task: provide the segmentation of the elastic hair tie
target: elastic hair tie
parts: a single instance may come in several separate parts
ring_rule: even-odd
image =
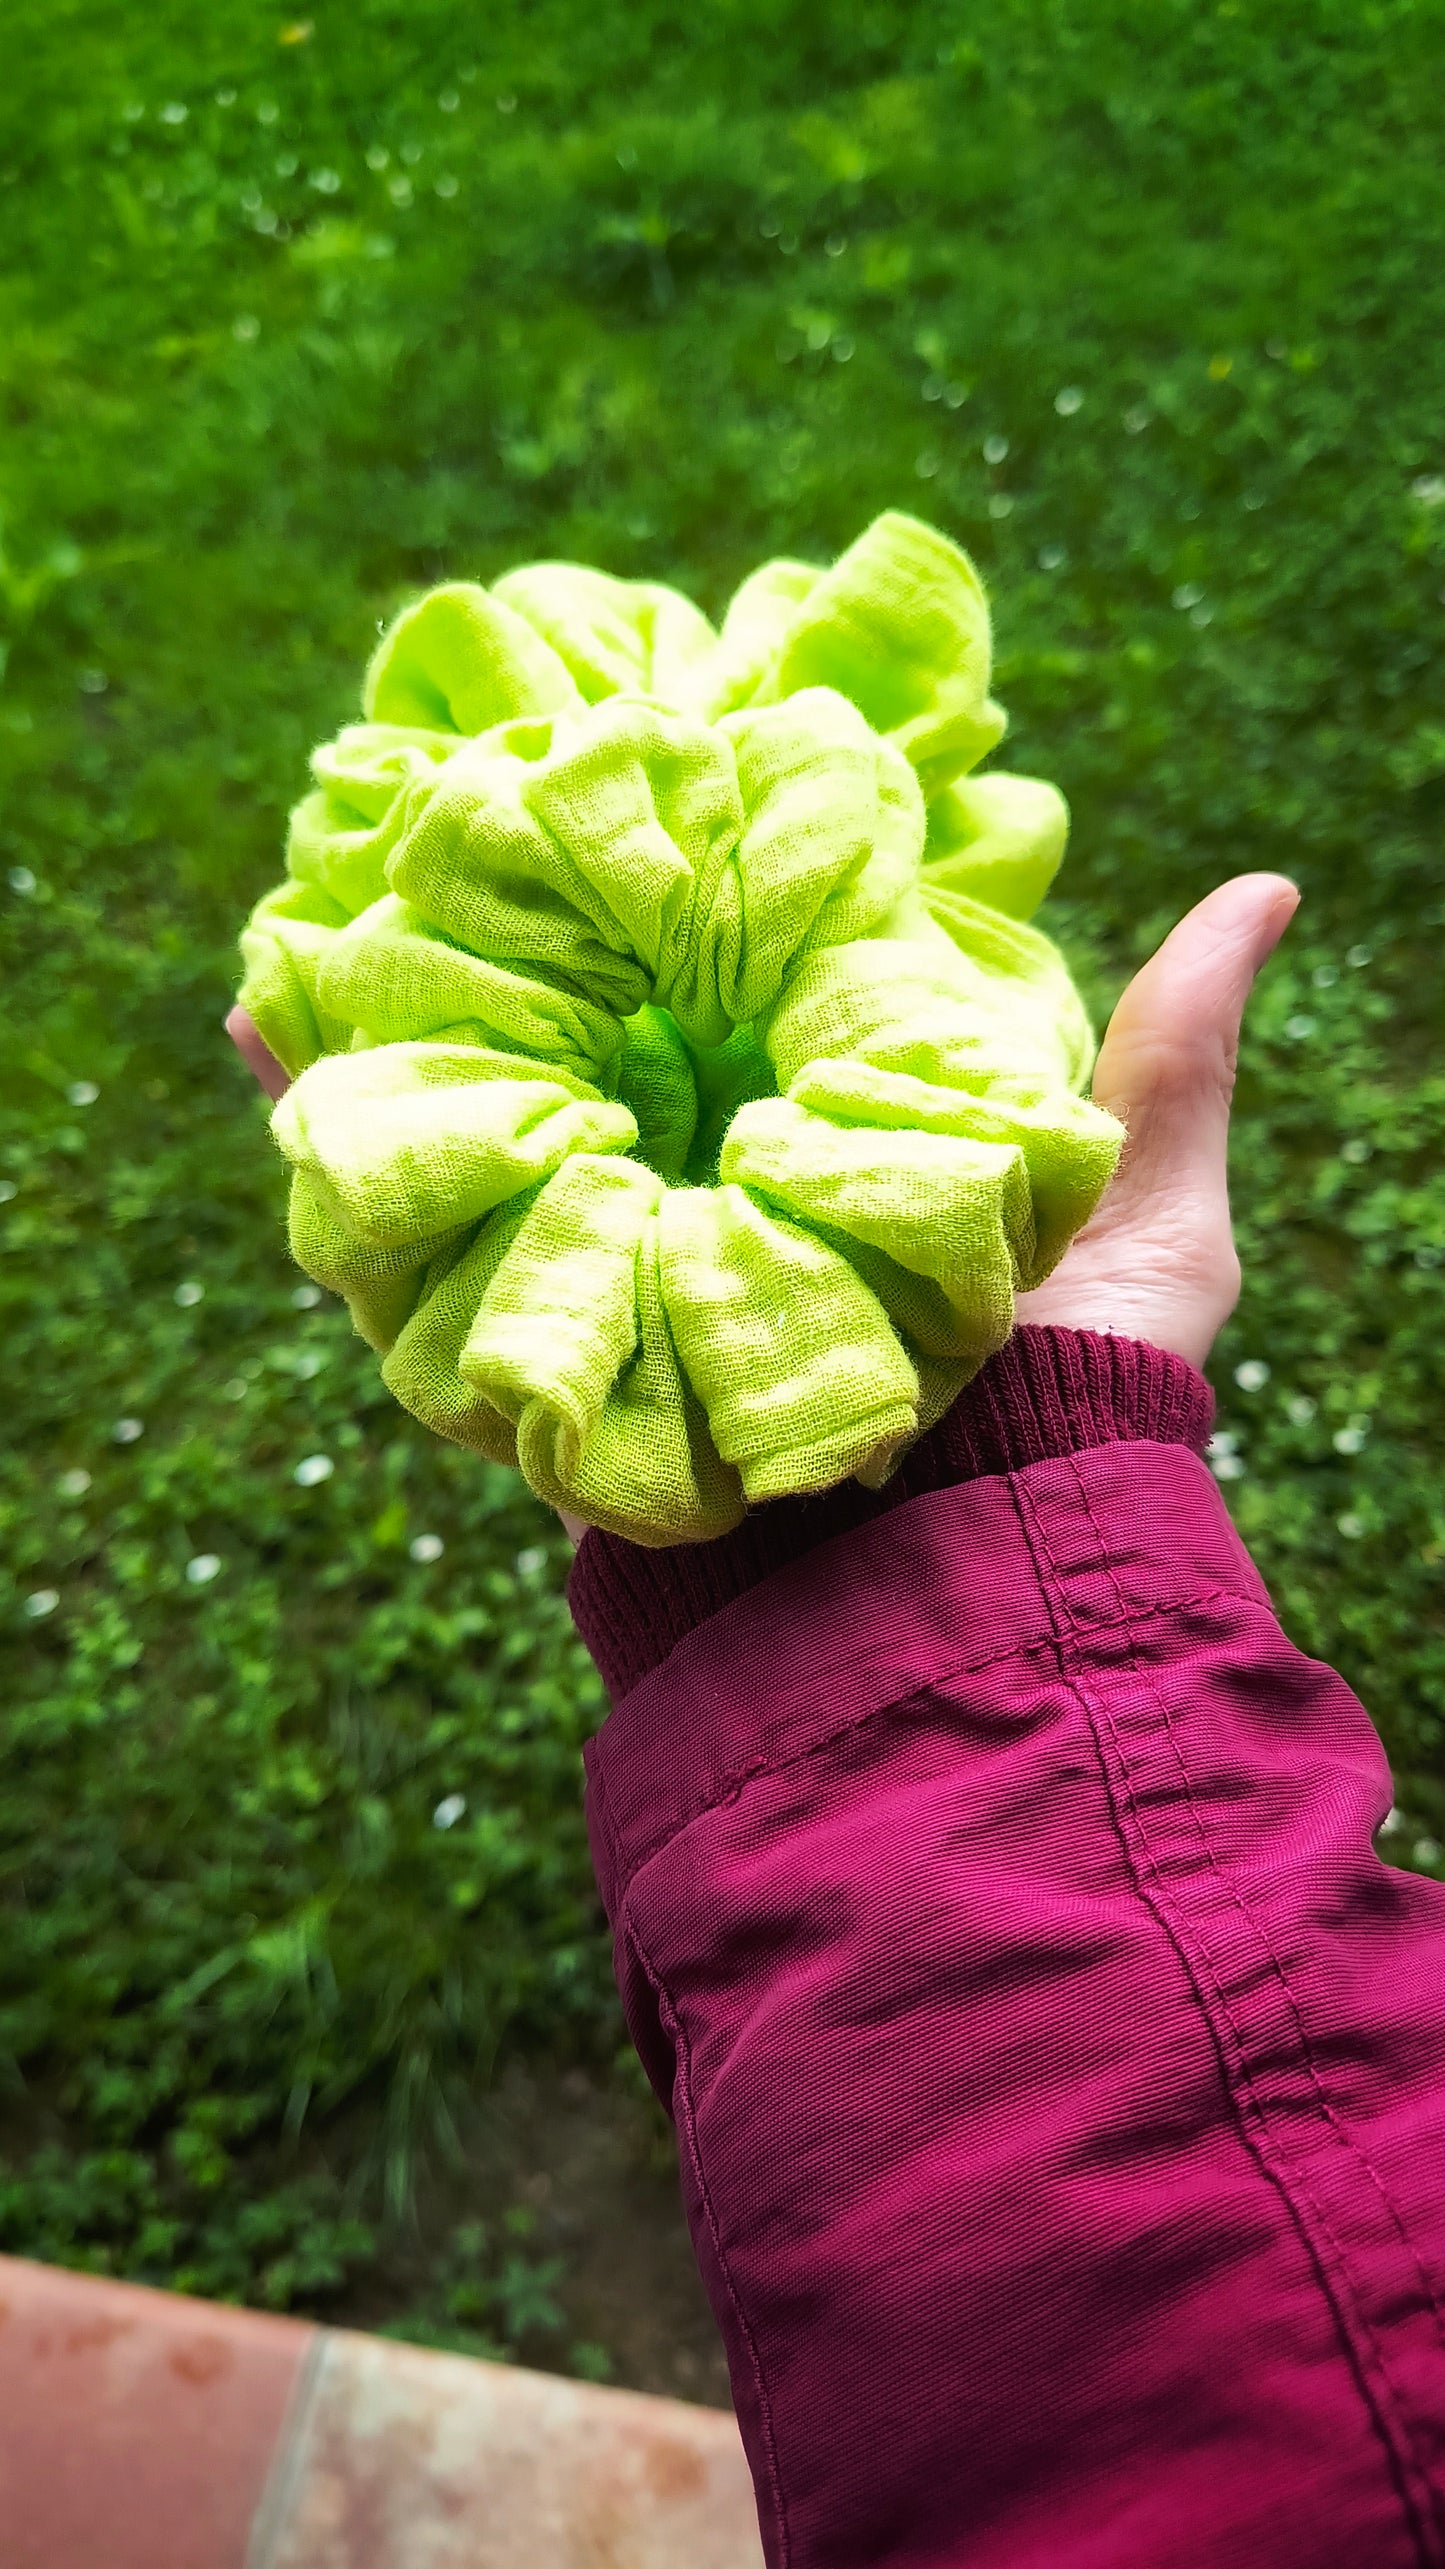
[[[314,754],[315,786],[292,814],[285,881],[259,903],[243,936],[243,1004],[293,1079],[271,1128],[292,1169],[291,1248],[310,1276],[345,1297],[397,1400],[440,1434],[521,1469],[537,1496],[649,1546],[725,1532],[752,1503],[857,1477],[875,1487],[1011,1330],[1014,1294],[1041,1282],[1094,1206],[1117,1160],[1120,1127],[1080,1095],[1093,1050],[1085,1013],[1060,956],[1028,921],[1061,860],[1068,814],[1052,786],[975,767],[1005,728],[988,692],[991,634],[982,584],[965,554],[927,525],[889,512],[829,569],[768,563],[734,596],[719,633],[680,593],[557,563],[436,589],[396,619],[371,661],[361,721]]]

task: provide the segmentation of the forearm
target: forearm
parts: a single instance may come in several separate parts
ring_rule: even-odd
[[[692,2230],[729,2356],[772,2562],[1021,2568],[1024,2563],[1404,2562],[1441,2557],[1441,2225],[1427,2168],[1441,2136],[1445,1922],[1434,1888],[1385,1873],[1369,1843],[1389,1789],[1375,1734],[1340,1682],[1289,1650],[1198,1457],[1208,1398],[1187,1368],[1043,1332],[1008,1351],[913,1465],[914,1495],[835,1494],[815,1548],[797,1514],[750,1533],[677,1570],[582,1548],[578,1617],[628,1686],[591,1755],[592,1830],[630,2024],[677,2122]],[[651,1639],[626,1668],[617,1638],[645,1609]]]

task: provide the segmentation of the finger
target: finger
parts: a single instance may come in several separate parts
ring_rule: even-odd
[[[274,1101],[283,1096],[291,1084],[290,1076],[266,1044],[247,1011],[238,1005],[232,1008],[225,1020],[225,1030],[266,1094]]]
[[[1120,1118],[1129,1134],[1120,1186],[1139,1187],[1216,1172],[1221,1186],[1240,1023],[1254,978],[1284,932],[1299,902],[1298,888],[1280,875],[1239,876],[1215,890],[1182,920],[1126,989],[1114,1013],[1099,1055],[1093,1086],[1094,1098]]]

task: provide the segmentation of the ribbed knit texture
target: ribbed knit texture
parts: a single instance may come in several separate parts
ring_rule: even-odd
[[[1187,1361],[1135,1339],[1026,1324],[988,1361],[937,1426],[914,1445],[885,1487],[873,1492],[850,1480],[818,1496],[784,1499],[754,1509],[734,1531],[707,1543],[648,1549],[595,1529],[584,1535],[567,1588],[573,1618],[614,1700],[619,1700],[693,1628],[782,1566],[834,1537],[926,1493],[1108,1443],[1141,1440],[1203,1449],[1212,1429],[1215,1399],[1206,1381]]]

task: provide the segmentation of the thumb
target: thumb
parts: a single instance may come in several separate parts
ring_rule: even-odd
[[[268,1047],[248,1012],[237,1004],[231,1009],[224,1022],[226,1032],[268,1097],[276,1102],[291,1084],[290,1076]]]
[[[1116,1219],[1165,1194],[1215,1198],[1227,1223],[1226,1144],[1241,1019],[1255,976],[1281,937],[1299,902],[1298,888],[1281,875],[1242,875],[1219,887],[1187,914],[1124,991],[1098,1055],[1092,1095],[1127,1127],[1125,1153],[1113,1195]]]

